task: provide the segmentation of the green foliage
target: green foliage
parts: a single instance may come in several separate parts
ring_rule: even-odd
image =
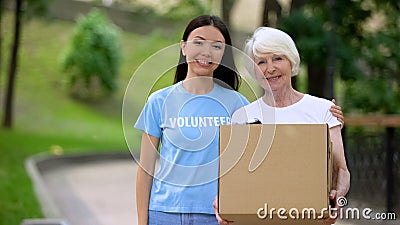
[[[399,7],[394,7],[387,2],[386,4],[381,3],[376,10],[380,13],[387,15],[384,27],[378,31],[365,35],[365,40],[363,41],[362,52],[364,78],[350,83],[345,96],[348,101],[347,105],[352,105],[363,113],[376,112],[391,114],[400,114],[400,108],[400,46],[399,42],[400,38],[400,19],[399,15],[400,11]],[[396,14],[398,19],[391,19],[396,18]]]
[[[51,4],[53,0],[27,0],[26,3],[25,17],[29,20],[36,16],[42,17],[47,16],[48,12],[49,5]]]
[[[337,62],[337,70],[339,77],[345,81],[349,81],[353,80],[362,79],[363,73],[361,69],[357,63],[357,61],[360,57],[360,48],[351,45],[352,42],[338,35],[336,42]]]
[[[299,51],[302,60],[307,63],[312,63],[310,62],[319,63],[326,62],[328,33],[323,27],[323,22],[321,18],[306,15],[305,10],[300,10],[293,13],[288,17],[282,20],[281,29],[288,33],[295,41]]]
[[[400,114],[400,92],[397,83],[393,83],[388,79],[382,79],[375,77],[376,78],[361,79],[351,82],[347,82],[347,88],[345,94],[344,110],[363,114],[372,112],[376,113],[389,114]]]
[[[121,61],[122,52],[119,42],[119,30],[108,20],[104,14],[97,10],[93,10],[85,17],[80,17],[73,35],[67,54],[63,61],[64,70],[70,72],[69,80],[72,88],[72,93],[80,98],[95,97],[98,91],[99,86],[106,93],[111,93],[117,89],[117,77]]]
[[[329,38],[334,38],[336,57],[336,74],[345,82],[345,88],[342,94],[344,98],[344,111],[349,112],[369,113],[373,112],[386,113],[400,113],[400,72],[399,68],[400,62],[400,16],[400,4],[396,1],[380,1],[376,0],[362,1],[336,0],[334,6],[326,6],[326,0],[311,0],[301,9],[282,20],[282,29],[292,35],[295,40],[304,63],[327,63],[327,49],[329,45]],[[377,14],[382,21],[373,20]],[[376,27],[371,30],[370,25]]]
[[[306,63],[321,64],[326,64],[328,59],[328,50],[330,38],[334,39],[337,60],[336,65],[338,72],[343,80],[356,79],[362,75],[359,67],[354,63],[360,53],[358,49],[360,45],[353,35],[346,33],[341,33],[337,31],[335,36],[332,37],[330,31],[330,26],[328,21],[326,7],[321,8],[309,6],[294,12],[289,16],[282,20],[281,28],[292,36],[296,42],[302,61]],[[339,31],[343,25],[339,24],[337,26]],[[344,19],[348,24],[349,20]],[[359,25],[354,25],[355,27]]]
[[[194,17],[198,15],[205,14],[210,12],[210,9],[206,6],[200,1],[194,0],[181,0],[165,14],[165,17],[172,20],[189,20]]]

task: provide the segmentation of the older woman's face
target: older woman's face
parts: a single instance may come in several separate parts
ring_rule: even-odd
[[[279,55],[271,53],[266,53],[254,58],[255,64],[259,67],[261,74],[257,73],[257,80],[260,85],[265,89],[268,83],[272,91],[278,91],[286,87],[291,87],[291,81],[292,71],[291,64],[287,57],[283,55]]]

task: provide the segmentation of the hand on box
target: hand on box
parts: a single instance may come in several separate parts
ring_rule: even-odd
[[[223,225],[231,225],[235,222],[231,221],[227,221],[223,219],[219,216],[218,209],[218,196],[216,196],[213,203],[214,210],[218,224]]]
[[[341,206],[338,205],[337,200],[339,196],[338,197],[338,192],[335,190],[331,190],[330,193],[329,198],[331,202],[333,202],[334,205],[331,205],[332,208],[336,210],[335,211],[333,215],[331,214],[333,213],[329,212],[329,217],[325,219],[324,219],[323,223],[329,225],[334,224],[339,216],[339,214]]]

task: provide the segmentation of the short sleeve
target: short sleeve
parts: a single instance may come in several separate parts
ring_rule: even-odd
[[[239,97],[240,95],[242,105],[240,106],[242,107],[249,104],[250,103],[247,99],[247,98],[243,96],[243,95],[239,93]]]
[[[246,124],[244,123],[248,122],[248,118],[245,107],[243,107],[234,112],[234,114],[232,116],[232,124]]]
[[[162,104],[156,96],[150,96],[149,99],[145,105],[136,122],[134,126],[135,128],[143,131],[146,133],[156,137],[160,138],[162,133],[161,126],[161,116]]]

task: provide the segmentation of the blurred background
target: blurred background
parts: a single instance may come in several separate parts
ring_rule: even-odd
[[[0,115],[1,119],[0,138],[0,224],[18,224],[25,218],[41,218],[43,214],[34,193],[33,186],[24,166],[26,158],[39,153],[58,155],[128,151],[121,124],[122,104],[126,86],[139,65],[160,49],[179,42],[186,24],[194,17],[201,14],[213,14],[222,17],[230,29],[235,47],[242,49],[245,40],[259,26],[268,26],[280,28],[291,35],[297,44],[302,60],[301,74],[292,80],[298,90],[329,99],[335,98],[345,113],[346,124],[343,132],[349,169],[352,175],[352,186],[348,197],[353,201],[362,202],[384,211],[398,212],[400,207],[400,85],[400,3],[396,0],[246,0],[52,0],[0,0]],[[154,90],[172,84],[172,73],[168,73],[156,83]],[[246,82],[241,91],[251,102],[257,98],[248,90]],[[131,103],[137,112],[141,111],[143,99]],[[133,135],[138,141],[131,151],[139,151],[140,133]],[[146,92],[138,88],[137,93]]]

